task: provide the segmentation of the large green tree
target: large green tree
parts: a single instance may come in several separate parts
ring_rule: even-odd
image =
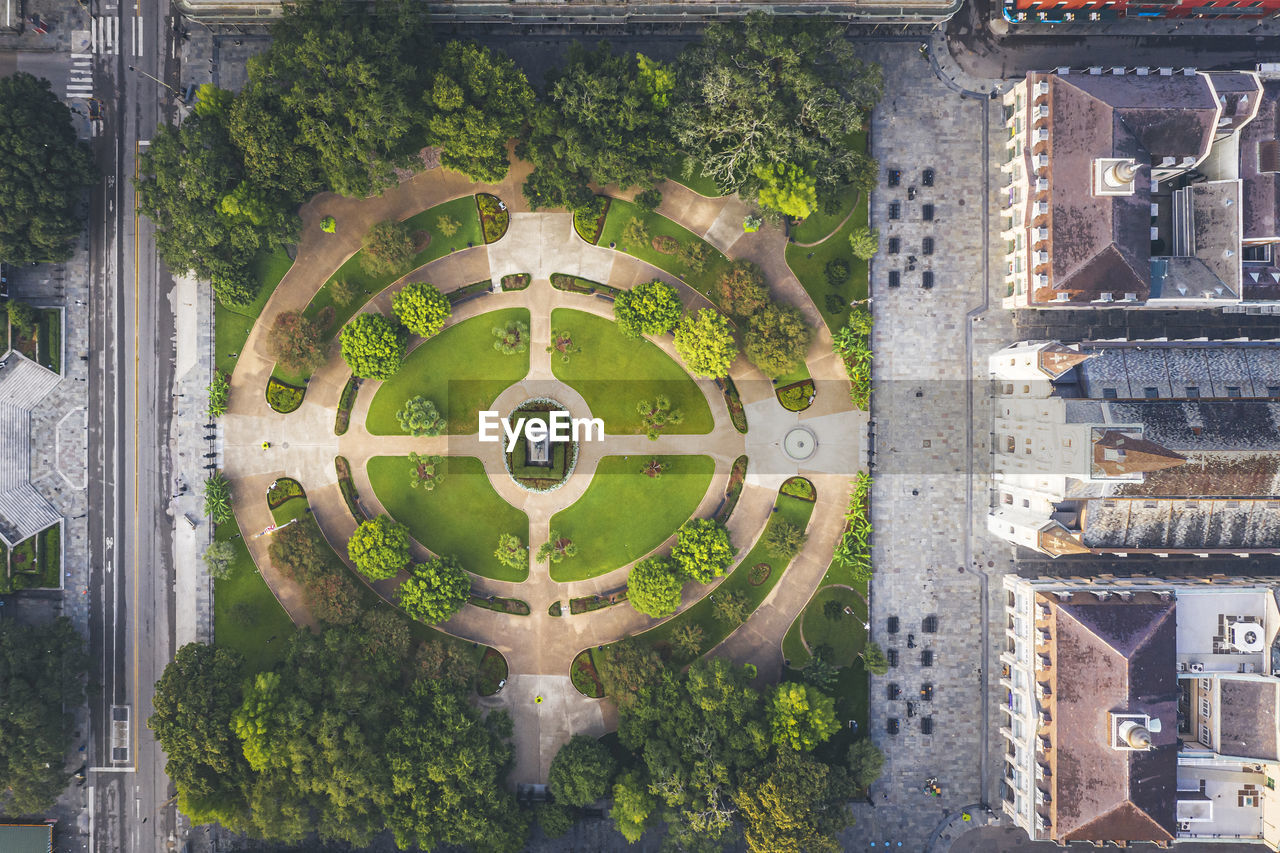
[[[414,334],[424,338],[433,336],[442,330],[451,315],[451,306],[448,298],[431,284],[423,282],[413,282],[406,285],[393,297],[392,304],[393,311],[402,324]]]
[[[811,751],[837,731],[839,727],[835,717],[834,700],[811,685],[786,682],[774,687],[768,696],[767,713],[774,743],[798,751]]]
[[[35,815],[50,809],[69,781],[66,759],[72,740],[72,710],[83,702],[86,659],[82,640],[68,619],[61,617],[43,625],[26,625],[10,619],[0,620],[0,720],[4,721],[0,728],[0,810],[9,815]]]
[[[592,736],[576,734],[558,750],[550,766],[548,777],[548,786],[556,801],[566,805],[584,807],[592,804],[607,794],[616,769],[616,763],[606,746]]]
[[[260,85],[276,89],[284,126],[296,129],[296,141],[311,151],[326,185],[342,195],[365,196],[394,183],[394,167],[407,165],[425,142],[421,97],[424,87],[421,59],[424,45],[431,45],[424,8],[408,0],[382,0],[376,4],[348,3],[337,0],[303,0],[285,6],[285,14],[273,27],[271,48],[249,64],[250,89]]]
[[[292,372],[309,373],[319,368],[324,362],[328,343],[323,336],[321,327],[300,311],[284,311],[277,315],[268,333],[267,340],[269,350],[285,369]]]
[[[683,306],[676,288],[659,280],[653,280],[635,286],[618,294],[613,307],[614,317],[620,331],[628,337],[639,337],[643,335],[660,336],[668,333],[677,326],[683,314]]]
[[[839,853],[843,849],[836,835],[853,822],[846,803],[855,792],[843,770],[794,752],[780,751],[774,760],[758,769],[747,773],[734,798],[744,825],[745,840],[752,853]]]
[[[807,163],[819,196],[833,196],[839,188],[852,183],[867,191],[875,184],[875,162],[850,142],[865,126],[867,116],[882,94],[880,66],[861,61],[839,25],[757,12],[740,22],[711,24],[702,41],[687,49],[678,66],[680,99],[671,109],[671,126],[677,140],[723,191],[753,194],[762,186],[756,171],[787,163]]]
[[[590,52],[575,43],[570,49],[567,64],[548,76],[546,102],[533,109],[531,139],[520,149],[537,167],[523,188],[531,207],[583,206],[590,201],[589,181],[602,186],[613,184],[623,187],[652,185],[671,151],[666,107],[662,98],[655,98],[654,78],[648,71],[642,74],[640,60],[614,54],[606,44]]]
[[[411,617],[430,624],[435,624],[446,621],[463,607],[470,593],[470,579],[456,559],[449,557],[439,557],[422,564],[414,565],[410,571],[410,576],[403,583],[397,593],[400,605]]]
[[[196,824],[216,821],[232,829],[243,826],[247,818],[247,805],[243,789],[249,770],[232,727],[232,714],[242,705],[242,660],[234,651],[198,643],[190,643],[180,648],[157,682],[153,702],[154,712],[147,722],[167,756],[166,772],[178,791],[178,808]]]
[[[701,309],[695,314],[686,315],[675,330],[674,345],[689,371],[695,376],[713,378],[725,376],[738,351],[731,326],[725,317],[712,309]]]
[[[627,577],[627,600],[637,612],[653,617],[660,618],[671,614],[680,606],[683,582],[670,559],[654,556],[641,561],[632,568]]]
[[[790,372],[804,359],[813,335],[812,329],[808,326],[799,310],[790,306],[770,304],[755,313],[750,319],[744,343],[744,350],[748,358],[769,378],[777,378]]]
[[[385,380],[395,375],[403,364],[406,347],[403,331],[381,314],[363,313],[358,315],[342,329],[340,338],[342,356],[356,377]]]
[[[506,55],[472,43],[451,41],[441,50],[439,65],[424,96],[429,112],[427,123],[428,138],[431,143],[442,147],[440,163],[477,181],[495,183],[505,178],[509,168],[507,145],[510,140],[520,134],[534,103],[534,94],[523,71]]]
[[[677,532],[677,541],[671,552],[671,559],[684,575],[699,583],[708,583],[720,576],[732,561],[734,554],[728,530],[713,519],[690,519]]]
[[[410,560],[409,538],[406,528],[386,515],[380,515],[373,519],[362,522],[356,529],[348,541],[348,555],[358,570],[372,580],[379,580],[393,576],[408,565]]]
[[[0,260],[20,264],[43,261],[62,261],[70,257],[83,224],[79,209],[84,190],[94,181],[96,175],[88,148],[77,140],[70,113],[53,92],[49,82],[26,73],[18,73],[0,80]]]
[[[442,434],[447,426],[447,420],[441,415],[433,402],[420,394],[408,399],[397,413],[396,417],[402,429],[407,433],[416,437],[428,436],[433,437]]]

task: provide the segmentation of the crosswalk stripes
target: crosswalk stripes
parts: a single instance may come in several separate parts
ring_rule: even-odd
[[[93,94],[93,75],[91,63],[91,59],[82,54],[73,54],[66,90],[67,100],[78,98],[89,99]]]
[[[91,50],[96,55],[113,55],[119,53],[119,18],[115,16],[106,17],[96,16],[91,19]]]

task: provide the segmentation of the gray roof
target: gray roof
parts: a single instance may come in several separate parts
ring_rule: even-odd
[[[1235,181],[1214,181],[1190,185],[1183,190],[1190,201],[1190,233],[1192,244],[1190,254],[1203,263],[1224,286],[1223,296],[1238,296],[1240,288],[1241,264],[1239,248],[1241,240],[1240,229],[1240,200],[1239,184]],[[1177,280],[1170,283],[1176,288]]]
[[[1241,130],[1239,146],[1239,160],[1240,176],[1243,181],[1243,209],[1244,235],[1246,239],[1280,237],[1280,172],[1263,170],[1271,164],[1263,162],[1269,155],[1273,158],[1278,154],[1276,150],[1278,110],[1277,105],[1280,100],[1280,80],[1268,80],[1263,83],[1262,99],[1256,118]]]
[[[1104,399],[1104,388],[1114,388],[1118,399],[1146,399],[1145,389],[1155,387],[1161,399],[1188,398],[1187,388],[1196,388],[1200,398],[1226,398],[1228,387],[1238,388],[1241,398],[1264,398],[1269,396],[1269,388],[1280,387],[1280,344],[1272,342],[1226,343],[1204,342],[1137,342],[1127,343],[1087,342],[1080,345],[1081,350],[1094,356],[1076,367],[1076,377],[1083,395],[1095,399]]]
[[[0,539],[12,546],[58,522],[62,517],[30,483],[31,439],[30,412],[60,381],[60,376],[15,352],[6,356],[4,369],[0,369]]]
[[[1280,500],[1204,500],[1124,498],[1089,499],[1084,510],[1082,541],[1086,547],[1107,550],[1280,551]]]
[[[1221,754],[1246,758],[1270,760],[1280,759],[1280,754],[1277,750],[1277,692],[1280,687],[1274,680],[1228,678],[1219,680],[1219,750]]]
[[[1109,402],[1104,404],[1112,422],[1119,424],[1143,424],[1146,439],[1174,451],[1208,451],[1267,452],[1280,450],[1280,401],[1196,401],[1145,401]]]

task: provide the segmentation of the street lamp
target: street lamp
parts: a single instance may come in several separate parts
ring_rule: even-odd
[[[181,97],[179,90],[152,75],[133,66],[129,65],[127,70],[138,73],[172,92],[177,97]]]

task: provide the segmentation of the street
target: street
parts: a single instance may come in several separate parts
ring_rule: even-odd
[[[174,321],[166,296],[173,284],[156,260],[150,222],[137,216],[132,180],[138,155],[145,147],[171,101],[161,86],[129,66],[163,80],[177,69],[169,58],[169,22],[160,3],[122,7],[103,2],[100,17],[118,16],[118,22],[94,30],[123,34],[117,45],[99,41],[94,74],[109,110],[96,151],[103,178],[92,197],[92,300],[90,411],[91,506],[100,509],[91,516],[91,682],[102,686],[90,702],[94,720],[91,763],[90,850],[173,850],[178,818],[162,755],[146,725],[154,683],[173,653],[172,551],[165,509],[169,492],[167,453]]]

